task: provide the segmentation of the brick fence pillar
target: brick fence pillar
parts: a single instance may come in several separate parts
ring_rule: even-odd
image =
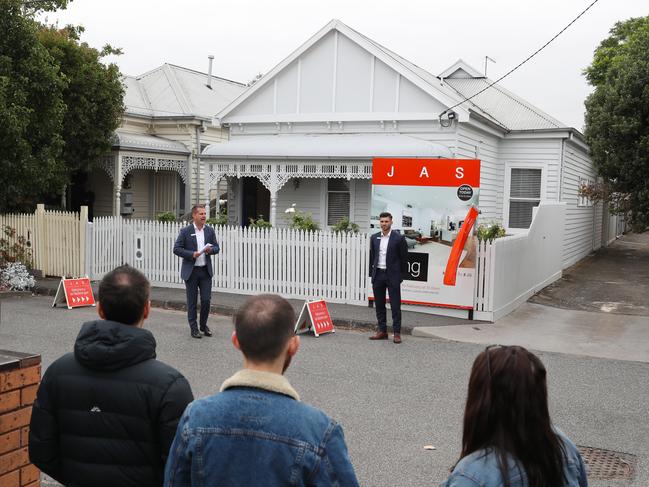
[[[28,452],[29,428],[32,407],[40,381],[41,373],[41,356],[0,350],[0,487],[40,487],[40,472],[34,465],[30,464]]]

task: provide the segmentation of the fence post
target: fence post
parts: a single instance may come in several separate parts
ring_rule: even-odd
[[[84,268],[86,276],[92,279],[94,274],[93,264],[94,260],[94,253],[93,251],[94,247],[93,243],[94,239],[94,228],[92,222],[87,222],[85,226],[85,236],[86,240],[85,253],[85,264]]]
[[[88,206],[81,206],[80,210],[78,226],[79,244],[79,261],[77,265],[77,277],[82,277],[86,273],[87,274],[86,256],[87,252],[86,236],[88,220]]]
[[[47,275],[48,266],[46,249],[47,237],[45,234],[46,230],[45,225],[45,211],[44,204],[38,204],[35,213],[34,236],[34,266],[42,272],[43,276]]]

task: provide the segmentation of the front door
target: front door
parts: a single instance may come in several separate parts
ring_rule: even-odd
[[[242,181],[242,215],[241,226],[248,226],[250,223],[250,218],[255,219],[262,218],[269,221],[270,205],[270,193],[261,183],[257,178],[251,177],[244,177]]]

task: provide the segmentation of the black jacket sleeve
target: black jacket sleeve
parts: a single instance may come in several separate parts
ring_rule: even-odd
[[[194,256],[193,258],[194,251],[189,249],[185,248],[186,228],[182,228],[174,244],[173,253],[178,256],[184,259],[190,260],[194,260]]]
[[[59,445],[59,428],[55,412],[55,400],[52,381],[53,374],[51,366],[44,375],[38,390],[36,399],[33,405],[30,425],[29,440],[29,460],[45,473],[60,483],[65,484],[62,472]]]
[[[173,441],[179,421],[186,407],[194,398],[189,383],[183,376],[179,376],[171,384],[162,398],[158,426],[163,466],[167,459],[171,445]]]

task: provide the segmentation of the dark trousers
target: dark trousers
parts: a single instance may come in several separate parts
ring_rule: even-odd
[[[381,269],[377,269],[372,284],[379,331],[387,332],[386,293],[386,289],[389,295],[391,308],[394,333],[400,333],[401,325],[401,306],[400,283],[393,284],[389,282],[386,271]]]
[[[201,267],[194,267],[189,279],[185,281],[187,301],[187,308],[188,320],[191,331],[197,331],[197,303],[198,293],[200,289],[200,299],[201,303],[200,314],[200,329],[203,331],[206,325],[210,309],[211,291],[212,280],[205,266]]]

